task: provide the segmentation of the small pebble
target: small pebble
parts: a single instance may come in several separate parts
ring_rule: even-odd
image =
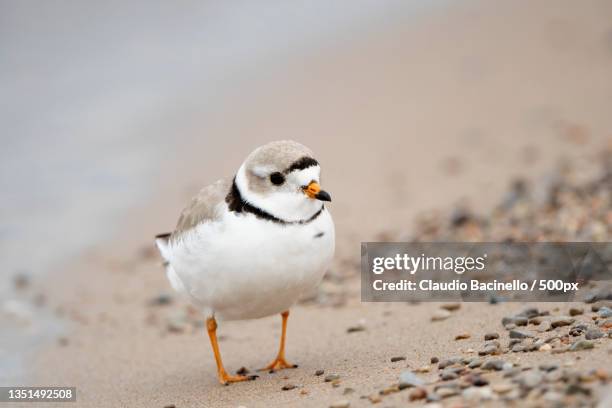
[[[482,356],[487,355],[498,354],[499,350],[499,347],[493,344],[486,345],[484,349],[479,351],[478,354]]]
[[[296,388],[297,388],[297,386],[293,384],[287,384],[280,388],[284,391],[287,391],[292,390]]]
[[[483,363],[483,360],[478,358],[474,359],[468,364],[468,367],[473,369],[474,368],[480,367]]]
[[[507,382],[505,382],[501,383],[493,384],[491,387],[493,391],[499,394],[505,394],[509,392],[513,389],[513,385],[512,384]]]
[[[427,397],[427,392],[424,388],[420,387],[417,387],[410,391],[409,395],[409,399],[410,401],[414,401],[423,399]]]
[[[484,378],[480,376],[477,376],[473,379],[472,383],[474,386],[479,387],[485,386],[489,384],[489,381]]]
[[[403,389],[409,387],[417,387],[423,385],[424,381],[417,376],[411,371],[405,371],[400,374],[399,379],[399,389]]]
[[[347,333],[352,333],[365,331],[366,329],[364,325],[356,325],[348,328],[346,329]]]
[[[499,334],[495,332],[489,332],[491,333],[486,333],[484,336],[484,340],[486,341],[490,340],[499,339]]]
[[[502,360],[493,359],[495,360],[489,360],[484,363],[481,367],[483,370],[488,370],[501,371],[504,367],[504,363],[506,363]]]
[[[488,400],[492,398],[492,390],[488,387],[471,387],[464,390],[462,394],[465,399],[469,401],[477,401]]]
[[[439,362],[439,358],[434,356],[435,357],[431,357],[430,359],[430,363],[432,364],[435,364]]]
[[[397,362],[406,360],[406,357],[404,356],[395,356],[397,357],[393,357],[389,360],[393,363],[393,362]]]
[[[163,293],[158,295],[149,301],[148,304],[151,306],[163,306],[168,305],[172,303],[172,298],[169,294]]]
[[[349,408],[350,406],[350,402],[347,400],[340,400],[333,403],[328,407],[331,408]]]
[[[242,366],[238,371],[237,369],[236,374],[241,375],[245,375],[249,373],[249,371],[246,367]]]
[[[373,394],[373,395],[368,396],[368,400],[373,404],[375,404],[381,402],[382,400],[381,396],[377,394]]]
[[[387,387],[379,391],[379,394],[382,395],[387,395],[395,393],[399,391],[400,391],[400,389],[399,385],[397,385],[393,386]]]
[[[542,371],[548,372],[556,370],[559,368],[559,365],[554,363],[542,363],[544,364],[540,364],[539,369]]]
[[[320,376],[324,374],[324,370],[320,369],[316,370],[314,375],[316,376]]]
[[[546,332],[551,330],[553,326],[552,325],[551,321],[547,320],[543,320],[538,326],[536,329],[537,331],[541,333]]]
[[[598,323],[598,326],[604,329],[611,329],[612,327],[612,319],[607,319]]]
[[[438,364],[438,368],[442,370],[449,366],[459,363],[462,360],[459,358],[453,358],[449,359],[442,361]]]
[[[468,339],[472,336],[470,334],[466,333],[461,333],[455,336],[455,340],[461,340]]]
[[[513,323],[517,326],[527,326],[528,324],[528,318],[523,316],[517,316],[516,318],[515,316]]]
[[[569,347],[570,352],[571,351],[577,351],[582,350],[593,349],[594,345],[592,341],[588,340],[578,340]]]
[[[609,308],[605,306],[603,307],[602,307],[597,311],[598,315],[602,318],[608,318],[612,317],[612,309]]]
[[[548,343],[544,344],[545,345],[540,346],[538,350],[544,352],[552,350],[552,346]]]
[[[565,326],[573,324],[575,321],[575,319],[567,316],[558,316],[551,319],[551,325],[553,328]]]
[[[440,309],[435,311],[431,318],[431,321],[441,321],[446,319],[450,317],[451,313],[447,310],[443,309]]]
[[[541,373],[534,371],[527,371],[518,378],[519,384],[524,388],[531,389],[537,386],[541,383],[543,379],[543,375]]]
[[[449,311],[456,311],[456,310],[460,309],[461,305],[460,303],[449,303],[439,306],[443,309]]]
[[[530,334],[522,331],[516,330],[511,330],[509,333],[509,337],[518,339],[531,338],[534,336]]]
[[[569,309],[569,315],[572,316],[582,315],[584,312],[585,311],[581,308],[576,308],[574,307]]]
[[[523,340],[523,339],[512,338],[514,339],[510,339],[508,347],[511,348],[516,344],[520,344]]]
[[[329,374],[331,375],[327,375],[324,379],[325,382],[331,382],[340,379],[340,376],[336,374]]]
[[[604,337],[604,333],[601,330],[597,329],[588,329],[585,334],[585,339],[587,340],[591,340],[598,339]]]
[[[454,396],[459,395],[459,390],[454,388],[441,388],[436,391],[436,394],[442,398],[446,398]]]
[[[538,316],[542,314],[538,309],[533,307],[529,307],[520,312],[518,316],[523,316],[527,318],[532,318]]]
[[[458,378],[458,374],[452,370],[443,370],[440,374],[440,378],[444,381],[454,380]]]

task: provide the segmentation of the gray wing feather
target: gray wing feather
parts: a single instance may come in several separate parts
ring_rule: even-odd
[[[222,203],[229,192],[232,184],[227,180],[220,180],[215,183],[203,188],[191,201],[187,207],[182,211],[175,230],[172,234],[171,240],[177,237],[183,233],[194,228],[198,225],[205,222],[212,222],[221,218],[222,214],[219,210],[218,204]]]

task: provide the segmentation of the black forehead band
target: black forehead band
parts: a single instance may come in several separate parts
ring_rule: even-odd
[[[302,157],[289,166],[283,173],[287,174],[293,171],[300,170],[302,170],[310,167],[319,165],[319,164],[314,158],[308,157]]]

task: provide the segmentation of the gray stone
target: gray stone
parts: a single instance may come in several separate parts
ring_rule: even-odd
[[[586,331],[585,336],[586,340],[591,340],[598,339],[604,337],[604,333],[601,330],[592,328],[594,329],[589,329]]]
[[[456,358],[452,358],[445,360],[441,361],[438,365],[438,368],[442,370],[443,369],[449,366],[460,363],[462,359],[458,357],[454,357]]]
[[[488,344],[490,345],[486,345],[484,349],[479,351],[478,354],[481,356],[494,354],[498,352],[499,348],[493,344]]]
[[[468,367],[472,369],[475,368],[479,367],[483,364],[483,360],[478,358],[474,358],[468,365]]]
[[[453,370],[449,369],[446,369],[441,372],[440,373],[440,378],[445,381],[452,380],[454,380],[458,378],[458,374]]]
[[[537,308],[530,307],[532,308],[527,308],[520,312],[518,316],[523,316],[527,318],[532,318],[537,316],[541,314]]]
[[[552,327],[551,321],[547,320],[543,320],[538,326],[536,329],[537,331],[541,333],[549,331],[553,328]]]
[[[598,315],[602,318],[608,318],[612,317],[612,309],[609,308],[605,306],[603,307],[602,307],[597,311]]]
[[[571,351],[577,351],[582,350],[593,349],[594,345],[592,341],[588,340],[578,340],[569,347],[570,352]]]
[[[415,387],[423,385],[424,381],[420,378],[410,371],[403,371],[399,377],[399,385],[400,389],[411,387]]]
[[[551,319],[551,325],[553,328],[565,326],[573,324],[575,321],[575,319],[571,317],[565,316],[556,316]]]
[[[508,347],[511,348],[515,345],[518,344],[519,344],[523,341],[522,339],[514,338],[509,340],[509,344]]]
[[[493,359],[494,360],[489,360],[482,364],[481,368],[484,370],[488,370],[501,371],[504,367],[505,362],[503,360]]]
[[[523,331],[515,330],[511,330],[509,333],[510,338],[522,339],[527,338],[533,338],[534,336],[530,334]]]
[[[541,383],[543,379],[543,375],[536,371],[528,371],[519,376],[517,380],[522,387],[527,389],[531,389],[537,386]]]
[[[527,326],[528,322],[528,318],[523,316],[516,316],[514,319],[513,323],[517,326]]]

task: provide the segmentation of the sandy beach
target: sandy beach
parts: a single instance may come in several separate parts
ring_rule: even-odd
[[[327,46],[255,72],[241,80],[201,116],[182,113],[167,115],[179,145],[156,164],[152,193],[122,216],[111,238],[72,257],[46,278],[35,279],[20,293],[29,300],[44,292],[43,308],[61,321],[64,329],[27,362],[29,385],[76,385],[79,407],[326,407],[345,399],[351,407],[424,405],[424,400],[409,401],[410,390],[382,392],[397,383],[401,372],[431,366],[418,374],[432,389],[441,372],[430,358],[477,357],[486,333],[497,332],[505,349],[510,339],[501,319],[531,307],[565,316],[571,307],[584,309],[577,321],[593,322],[591,304],[464,303],[441,322],[430,321],[440,304],[368,303],[360,302],[359,253],[361,241],[428,239],[418,221],[430,217],[446,226],[458,207],[488,219],[519,177],[538,190],[567,163],[576,168],[577,180],[597,167],[603,152],[612,150],[612,4],[602,1],[585,4],[570,1],[496,2],[471,1],[436,7],[412,19],[396,17],[393,25],[375,26],[358,36],[334,37]],[[330,210],[336,223],[336,257],[319,291],[292,308],[289,322],[287,357],[300,367],[272,374],[264,373],[255,381],[223,387],[219,383],[202,316],[170,289],[151,237],[172,229],[183,206],[202,186],[233,174],[250,150],[267,141],[291,138],[311,147],[322,165],[324,188],[333,194]],[[535,368],[545,363],[594,375],[586,386],[590,395],[565,395],[556,403],[595,406],[611,401],[612,342],[606,337],[597,339],[593,349],[555,354],[548,352],[504,353],[498,357],[517,366]],[[253,371],[275,357],[281,318],[274,316],[260,320],[220,323],[221,350],[227,368],[233,372],[243,367]],[[604,217],[602,236],[562,234],[564,240],[610,240],[612,232]],[[511,382],[494,369],[482,375],[491,385]],[[177,105],[192,106],[206,90],[196,88]],[[442,399],[438,406],[462,406],[462,395]],[[484,399],[481,406],[504,406],[500,399]],[[559,327],[558,334],[567,338],[568,327]],[[454,340],[461,333],[470,334],[468,339]]]

